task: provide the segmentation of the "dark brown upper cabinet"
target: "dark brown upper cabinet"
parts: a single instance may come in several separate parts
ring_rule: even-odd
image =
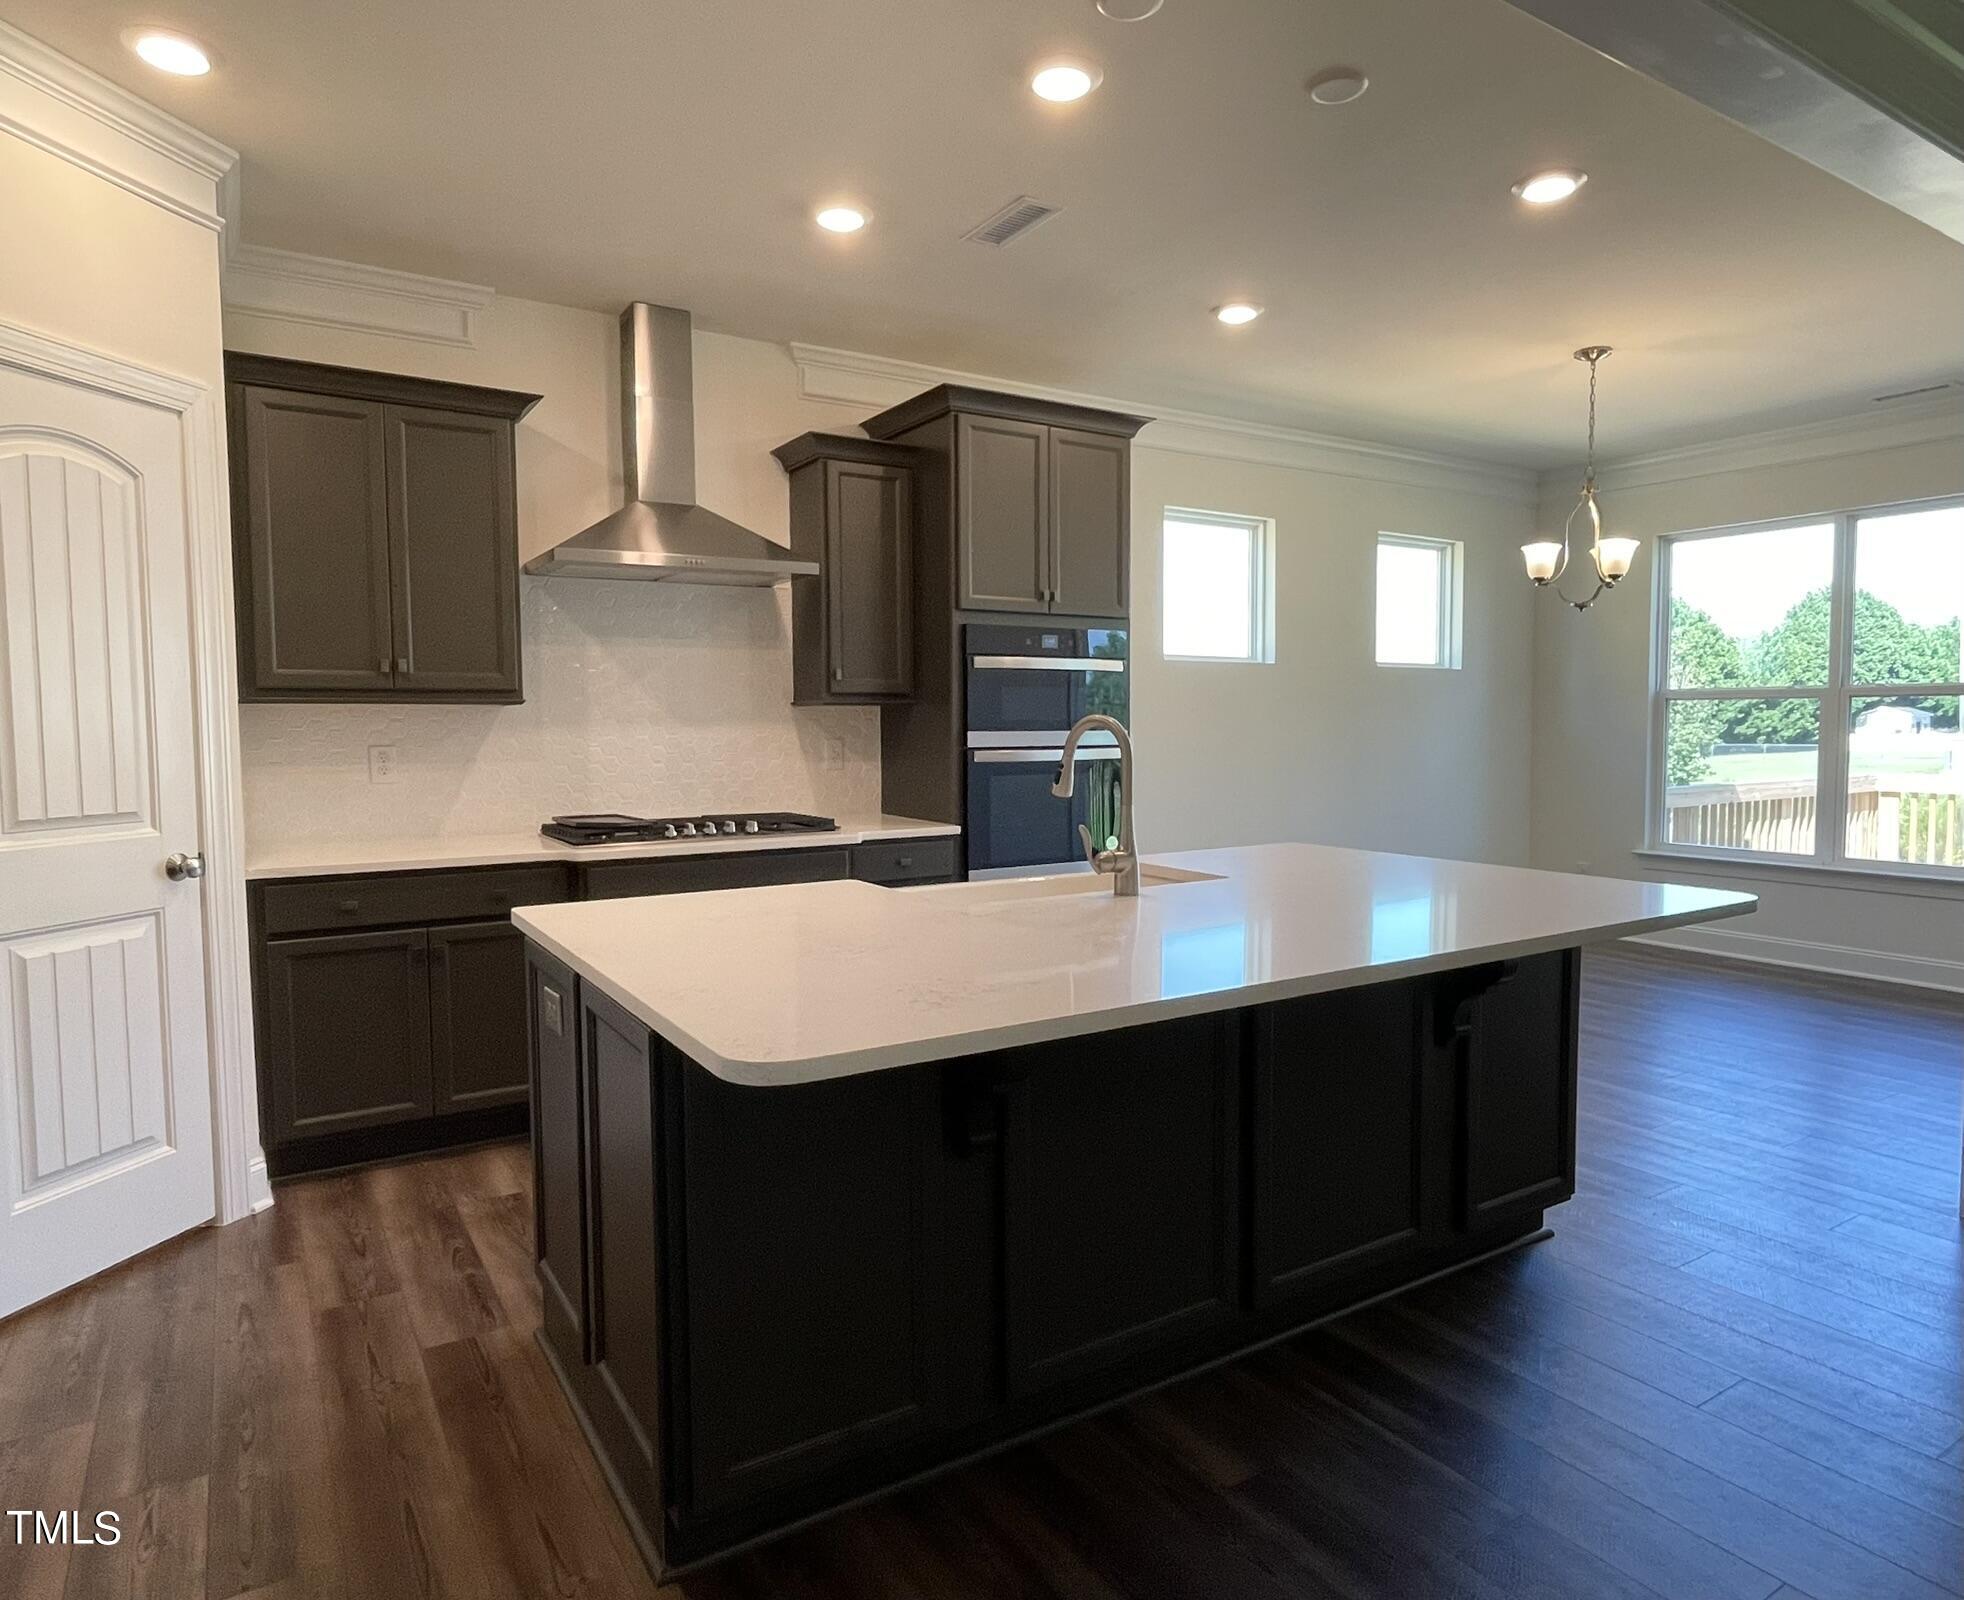
[[[946,602],[956,609],[1000,613],[1030,612],[1119,619],[1129,612],[1129,456],[1132,438],[1149,418],[953,385],[941,385],[871,418],[863,425],[869,435],[931,451],[936,466],[922,474],[921,537],[948,542],[950,555],[923,559],[923,573],[948,573],[951,591]]]
[[[914,467],[919,453],[904,446],[841,435],[808,432],[772,452],[790,475],[791,547],[794,554],[819,563],[819,575],[792,579],[794,704],[875,703],[906,699],[914,693]]]
[[[516,702],[522,698],[514,455],[514,427],[538,396],[228,351],[226,358],[242,700],[371,700]]]

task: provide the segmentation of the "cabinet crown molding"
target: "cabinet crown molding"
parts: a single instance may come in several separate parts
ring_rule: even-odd
[[[541,395],[399,374],[344,367],[228,350],[223,356],[227,382],[302,390],[312,394],[434,408],[492,416],[516,422],[541,400]]]
[[[1091,432],[1100,432],[1131,439],[1154,418],[1075,402],[1052,399],[963,384],[941,383],[886,409],[861,424],[874,439],[893,437],[950,412],[965,412]]]
[[[828,460],[897,467],[913,467],[922,463],[928,453],[918,448],[859,436],[824,432],[806,432],[776,447],[771,452],[788,474],[817,461]]]

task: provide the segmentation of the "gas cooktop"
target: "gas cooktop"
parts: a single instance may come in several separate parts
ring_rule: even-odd
[[[833,832],[838,829],[834,818],[787,812],[759,812],[704,815],[672,818],[647,818],[610,813],[555,816],[539,830],[546,837],[579,846],[716,837],[739,837]]]

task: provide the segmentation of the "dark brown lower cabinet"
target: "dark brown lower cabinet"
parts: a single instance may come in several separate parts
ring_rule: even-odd
[[[736,1086],[714,1078],[664,1046],[662,1072],[679,1101],[683,1250],[689,1286],[681,1330],[690,1374],[686,1495],[692,1510],[706,1514],[812,1477],[919,1433],[936,1419],[941,1138],[937,1069],[923,1066],[780,1089]]]
[[[606,1400],[593,1419],[613,1460],[629,1482],[652,1485],[661,1481],[657,1450],[663,1411],[660,1377],[663,1329],[659,1306],[662,1289],[660,1273],[648,1269],[667,1255],[658,1242],[654,1083],[649,1067],[646,1032],[603,997],[593,996],[584,1009],[579,1023],[585,1165],[583,1194],[587,1253],[587,1358]]]
[[[1453,1044],[1463,1096],[1465,1153],[1458,1219],[1463,1226],[1480,1227],[1540,1211],[1573,1195],[1575,1183],[1576,1079],[1573,1046],[1578,1024],[1579,952],[1569,951],[1509,964],[1468,1005],[1454,1032]],[[1548,1063],[1565,1059],[1567,1071],[1550,1072]]]
[[[548,1354],[599,1452],[651,1568],[664,1577],[865,1494],[1045,1428],[1145,1386],[1536,1235],[1543,1209],[1572,1193],[1577,958],[1570,952],[791,1087],[758,1089],[717,1079],[536,949],[530,957],[539,1255]]]
[[[587,862],[548,862],[364,875],[326,875],[252,882],[249,889],[264,1144],[273,1177],[523,1132],[528,1111],[528,986],[524,938],[510,922],[511,909],[572,899],[683,892],[847,878],[898,886],[942,880],[959,873],[958,838],[934,837],[883,842]]]
[[[1061,1381],[1118,1365],[1142,1349],[1229,1321],[1237,1312],[1238,1015],[1218,1014],[1086,1037],[1064,1055],[1050,1047],[1010,1056],[1004,1097],[1003,1190],[1006,1378],[1011,1395],[1026,1395]]]
[[[1271,1305],[1416,1252],[1437,1239],[1449,1140],[1440,1147],[1434,1100],[1451,1088],[1427,1068],[1432,1061],[1421,1035],[1425,997],[1422,983],[1404,982],[1364,987],[1270,1005],[1252,1013],[1252,1288],[1256,1304]]]
[[[524,936],[507,919],[430,927],[429,931],[433,1111],[439,1114],[524,1102],[528,1092],[525,1048],[526,972]]]
[[[265,1019],[269,1051],[270,1137],[275,1143],[345,1132],[430,1116],[432,1102],[428,946],[423,928],[271,940],[266,947]]]
[[[570,1345],[581,1363],[588,1358],[585,1103],[577,1031],[581,1024],[577,982],[571,971],[536,947],[527,947],[527,1032],[531,1041],[532,1110],[531,1130],[536,1178],[534,1190],[535,1252],[547,1323],[559,1342]]]

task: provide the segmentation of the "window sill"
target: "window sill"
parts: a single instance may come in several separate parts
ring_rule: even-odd
[[[1964,873],[1905,870],[1875,870],[1803,860],[1783,861],[1706,849],[1682,849],[1652,846],[1636,849],[1631,853],[1640,860],[1694,866],[1715,877],[1815,883],[1822,887],[1929,898],[1964,900]]]

